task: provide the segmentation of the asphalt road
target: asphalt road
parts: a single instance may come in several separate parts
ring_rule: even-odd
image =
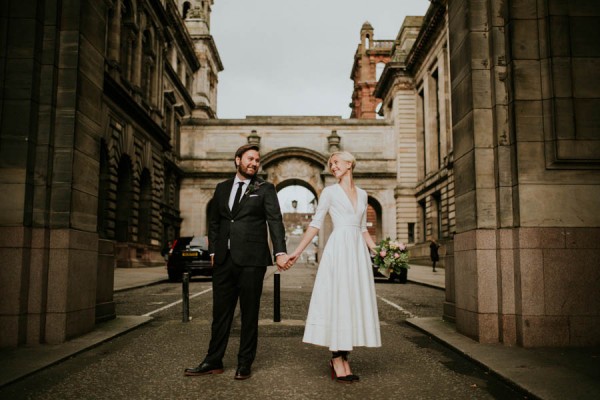
[[[515,399],[526,398],[476,365],[403,322],[410,316],[442,316],[443,291],[414,284],[391,284],[384,281],[376,283],[383,347],[375,349],[358,348],[350,355],[354,373],[361,375],[361,382],[348,385],[338,384],[330,380],[327,364],[330,354],[326,349],[302,343],[303,324],[317,267],[313,264],[299,264],[291,270],[281,274],[281,323],[273,323],[273,268],[269,269],[265,283],[262,303],[258,354],[253,369],[253,377],[246,381],[235,381],[236,352],[239,341],[239,320],[236,316],[227,354],[224,361],[226,372],[220,376],[183,377],[183,369],[197,364],[203,358],[209,339],[212,296],[210,279],[194,278],[190,284],[192,321],[183,324],[181,304],[158,311],[181,298],[181,284],[165,283],[114,294],[119,315],[141,315],[150,313],[155,319],[148,324],[0,390],[0,399],[276,399],[315,399],[328,398],[357,399]]]

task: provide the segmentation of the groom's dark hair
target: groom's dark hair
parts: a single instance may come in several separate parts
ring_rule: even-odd
[[[235,159],[239,157],[241,158],[245,152],[249,151],[250,150],[254,150],[258,152],[260,152],[259,146],[254,144],[247,144],[238,148],[236,152],[235,153],[234,160],[234,164],[237,169],[237,163],[236,165]]]

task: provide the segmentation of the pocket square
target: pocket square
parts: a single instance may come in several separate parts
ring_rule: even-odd
[[[260,196],[256,194],[253,194],[249,195],[249,197],[258,197]]]

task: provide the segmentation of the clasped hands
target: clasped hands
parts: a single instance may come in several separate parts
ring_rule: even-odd
[[[291,256],[286,254],[281,254],[276,257],[276,261],[277,265],[279,271],[285,271],[291,268],[295,263],[299,257],[298,255],[292,254]]]

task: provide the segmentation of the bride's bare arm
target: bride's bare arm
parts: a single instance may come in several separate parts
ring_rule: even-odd
[[[299,244],[295,250],[291,253],[290,258],[290,262],[294,263],[297,259],[302,253],[305,249],[312,241],[312,239],[316,236],[319,231],[320,230],[312,226],[309,226],[305,232]]]

